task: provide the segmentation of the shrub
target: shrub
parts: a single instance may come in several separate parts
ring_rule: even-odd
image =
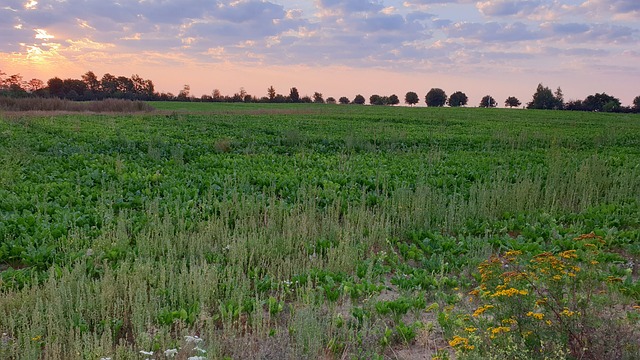
[[[532,257],[525,256],[519,251],[509,251],[500,256],[494,256],[479,265],[479,286],[470,292],[469,301],[476,306],[472,313],[459,316],[449,344],[463,357],[477,358],[500,353],[510,359],[517,355],[535,359],[542,359],[554,353],[561,359],[565,354],[577,359],[636,358],[640,355],[640,319],[637,306],[633,307],[624,302],[624,279],[610,275],[605,253],[600,250],[604,240],[592,233],[575,238],[574,249],[555,252],[544,252]]]

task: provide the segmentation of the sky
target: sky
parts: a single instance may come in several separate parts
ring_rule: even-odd
[[[269,85],[286,96],[291,87],[297,87],[301,95],[312,95],[316,90],[328,98],[397,94],[402,100],[407,90],[419,93],[422,102],[430,88],[442,88],[448,94],[461,90],[469,96],[469,105],[476,106],[484,95],[494,96],[502,107],[507,96],[516,96],[524,103],[530,101],[539,82],[553,89],[561,86],[566,100],[584,99],[587,95],[604,92],[619,98],[628,106],[640,90],[640,0],[296,0],[292,1],[270,0],[0,0],[0,70],[8,74],[21,73],[26,79],[37,78],[45,81],[54,76],[77,79],[90,69],[100,77],[105,73],[128,76],[135,74],[153,80],[157,91],[177,93],[188,83],[193,95],[211,94],[214,88],[229,96],[243,88],[251,95],[266,96]]]

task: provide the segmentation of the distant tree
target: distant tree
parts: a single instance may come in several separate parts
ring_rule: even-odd
[[[221,91],[218,89],[214,89],[212,92],[212,97],[213,101],[222,101],[223,96],[221,95]]]
[[[582,100],[574,100],[566,102],[564,108],[565,110],[578,111],[584,111]]]
[[[179,101],[186,101],[190,96],[190,85],[186,84],[183,87],[182,91],[181,89],[177,97]]]
[[[558,87],[555,92],[554,94],[556,102],[555,107],[555,109],[560,110],[562,110],[564,107],[564,98],[563,93],[560,87]]]
[[[97,77],[92,71],[88,71],[83,75],[81,77],[82,81],[86,83],[87,89],[95,93],[96,92],[100,91],[100,81]]]
[[[561,109],[563,100],[561,99],[557,99],[553,92],[549,88],[542,85],[543,84],[538,84],[536,91],[531,102],[527,104],[527,109]],[[558,93],[559,89],[555,92]],[[561,95],[561,90],[559,93]]]
[[[373,95],[371,95],[369,101],[371,105],[384,105],[384,100],[382,96],[375,94]]]
[[[342,96],[344,97],[340,97],[338,101],[339,101],[340,104],[349,104],[350,102],[350,100],[346,97]]]
[[[412,106],[418,103],[419,101],[419,96],[414,92],[410,91],[406,93],[405,98],[405,103],[411,106]]]
[[[323,103],[325,102],[323,97],[322,93],[316,92],[314,92],[313,98],[313,102],[316,103]]]
[[[511,108],[520,106],[521,104],[521,102],[516,97],[510,96],[505,101],[505,106],[507,106]]]
[[[268,95],[268,99],[273,102],[276,96],[276,91],[274,87],[272,86],[270,86],[267,90]]]
[[[452,107],[457,107],[467,105],[468,101],[468,98],[466,94],[460,91],[457,91],[450,95],[450,96],[448,100],[448,105]]]
[[[354,104],[362,105],[365,104],[365,97],[359,94],[357,95],[356,95],[353,101],[353,105]]]
[[[278,103],[283,103],[287,102],[287,98],[283,95],[281,94],[277,94],[274,99],[273,102]]]
[[[447,100],[447,96],[443,89],[437,88],[433,88],[425,95],[425,101],[428,107],[441,107],[445,105]]]
[[[247,95],[247,91],[243,88],[245,87],[240,87],[238,95],[239,95],[243,102],[244,100],[248,94]]]
[[[63,90],[65,94],[65,97],[71,100],[79,100],[81,94],[84,94],[87,89],[86,83],[81,80],[68,78],[63,81]]]
[[[497,106],[497,102],[492,96],[488,95],[487,95],[483,97],[479,105],[480,107],[491,108],[495,107]]]
[[[633,107],[634,111],[640,111],[640,96],[638,96],[634,98],[633,103],[634,106]]]
[[[252,96],[248,94],[246,94],[243,98],[243,102],[248,103],[256,102],[256,99]]]
[[[300,102],[300,96],[298,91],[296,87],[292,87],[290,90],[289,100],[294,103]]]
[[[305,103],[311,103],[314,101],[308,96],[306,95],[301,98],[300,97],[300,102]]]
[[[47,85],[49,89],[49,92],[51,96],[60,97],[60,98],[64,97],[64,81],[57,77],[53,77],[55,78],[52,78],[47,81]]]
[[[336,99],[332,97],[328,97],[326,100],[326,103],[329,104],[336,104]]]
[[[397,95],[396,94],[392,94],[388,99],[388,104],[391,105],[396,105],[400,103],[400,101]]]
[[[107,73],[105,74],[104,74],[100,81],[100,87],[103,93],[107,96],[113,96],[118,90],[118,82],[117,78],[113,75]]]
[[[597,93],[594,95],[589,95],[582,103],[583,110],[588,111],[600,111],[615,112],[619,110],[621,105],[620,100],[616,98],[605,93]]]
[[[36,92],[44,88],[45,86],[44,82],[42,80],[33,78],[35,79],[31,79],[27,84],[27,90],[32,93]]]

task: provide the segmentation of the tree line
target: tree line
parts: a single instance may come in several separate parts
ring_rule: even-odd
[[[8,75],[0,70],[0,96],[19,98],[24,97],[50,97],[81,101],[100,100],[110,98],[149,101],[231,102],[292,103],[366,104],[366,99],[359,93],[352,100],[343,96],[337,100],[333,97],[329,97],[325,100],[322,93],[314,92],[313,96],[301,96],[297,88],[293,86],[286,95],[278,93],[272,85],[268,88],[265,96],[259,97],[248,94],[243,88],[232,95],[222,95],[219,89],[214,89],[210,95],[206,94],[199,97],[192,96],[189,85],[184,85],[177,95],[169,92],[156,92],[152,80],[145,79],[135,74],[130,77],[113,75],[106,72],[100,79],[93,71],[88,71],[78,79],[53,77],[46,82],[35,78],[27,81],[20,74]],[[541,109],[616,112],[640,112],[640,95],[635,98],[632,106],[623,106],[618,98],[602,93],[597,93],[582,100],[565,101],[560,87],[553,91],[539,83],[530,102],[525,105],[526,109]],[[461,91],[457,91],[448,96],[441,88],[433,88],[424,96],[425,104],[430,107],[441,107],[447,105],[451,107],[467,106],[469,101],[467,95]],[[388,95],[373,94],[369,98],[369,105],[398,105],[401,101],[396,94]],[[479,107],[492,108],[499,104],[492,95],[486,95],[480,100]],[[421,100],[417,93],[410,91],[405,94],[404,103],[411,106],[418,104]],[[509,96],[504,102],[505,107],[519,107],[523,104],[517,97]]]

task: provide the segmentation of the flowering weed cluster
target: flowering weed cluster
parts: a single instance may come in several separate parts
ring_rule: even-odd
[[[622,295],[624,279],[614,277],[609,274],[609,265],[596,260],[607,256],[602,249],[605,243],[602,238],[592,233],[576,237],[572,244],[574,249],[544,252],[529,257],[520,251],[508,251],[500,256],[494,256],[478,265],[479,285],[468,294],[467,302],[473,309],[470,314],[458,314],[449,345],[454,348],[461,358],[487,358],[501,352],[506,358],[517,354],[533,359],[549,358],[550,353],[556,354],[558,358],[594,359],[613,358],[619,359],[634,358],[640,354],[640,343],[638,339],[638,328],[640,324],[637,307]]]

